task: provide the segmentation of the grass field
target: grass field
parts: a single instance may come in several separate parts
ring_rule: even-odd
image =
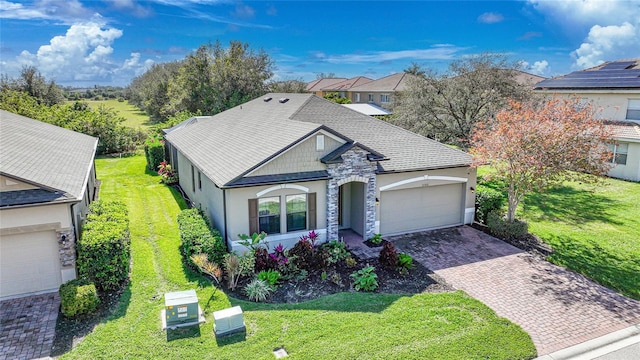
[[[553,247],[554,252],[548,260],[583,274],[600,283],[625,295],[640,300],[640,183],[611,179],[607,179],[597,184],[587,184],[568,182],[559,187],[543,193],[533,193],[526,196],[517,213],[518,217],[527,220],[531,232]],[[488,169],[483,169],[479,174],[486,174]]]
[[[118,112],[123,117],[126,119],[124,125],[135,129],[139,128],[145,132],[151,125],[149,121],[149,116],[135,106],[130,104],[126,101],[120,102],[114,98],[110,100],[95,101],[97,100],[87,101],[90,107],[95,108],[101,105],[111,108]]]
[[[426,293],[410,296],[345,292],[298,304],[261,304],[244,302],[227,297],[225,293],[215,288],[205,279],[182,266],[176,218],[184,203],[177,194],[159,183],[156,173],[145,172],[145,159],[140,157],[97,159],[97,173],[102,182],[100,197],[104,199],[122,199],[129,208],[132,244],[132,269],[131,282],[116,313],[102,323],[75,348],[62,357],[75,359],[274,359],[273,350],[284,345],[291,359],[530,359],[537,354],[528,335],[513,323],[498,317],[485,305],[461,292],[433,294]],[[164,305],[163,293],[186,289],[196,288],[200,304],[206,314],[207,321],[198,328],[169,331],[161,330],[160,311]],[[242,305],[247,328],[246,337],[236,335],[218,343],[214,337],[212,312],[232,305]]]

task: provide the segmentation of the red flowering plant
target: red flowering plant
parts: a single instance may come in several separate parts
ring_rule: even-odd
[[[279,267],[282,267],[288,264],[289,260],[285,253],[285,250],[283,245],[281,244],[277,244],[279,245],[274,248],[274,252],[269,254],[270,259]]]
[[[175,184],[178,182],[178,173],[174,170],[172,168],[170,164],[165,161],[162,161],[158,167],[158,173],[161,177],[161,182],[168,185]]]

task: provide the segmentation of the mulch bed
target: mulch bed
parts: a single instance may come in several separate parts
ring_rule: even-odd
[[[533,234],[528,233],[525,238],[517,239],[499,239],[510,244],[524,251],[545,257],[549,256],[553,253],[553,249],[547,244],[543,242],[538,237]],[[492,236],[497,237],[492,234],[487,226],[477,222],[475,222],[470,226]]]

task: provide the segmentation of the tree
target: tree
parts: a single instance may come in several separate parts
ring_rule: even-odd
[[[39,103],[49,106],[56,104],[60,104],[64,102],[64,98],[62,90],[54,81],[47,82],[44,76],[33,66],[23,66],[20,75],[17,79],[11,79],[6,76],[2,76],[1,86],[2,90],[12,90],[24,92],[35,99]]]
[[[529,88],[516,82],[518,63],[509,63],[503,55],[483,54],[454,61],[450,64],[448,73],[440,75],[430,70],[422,70],[416,63],[405,71],[415,75],[408,80],[406,90],[399,92],[395,98],[394,111],[391,122],[422,135],[468,149],[471,133],[476,123],[493,117],[497,111],[507,103],[507,99],[523,100],[529,98]]]
[[[496,169],[495,178],[504,181],[507,187],[508,201],[507,221],[514,221],[517,207],[527,193],[543,190],[567,180],[592,181],[596,179],[593,175],[605,175],[610,168],[611,154],[606,145],[611,142],[611,133],[604,122],[594,119],[591,105],[582,105],[578,99],[550,99],[539,103],[510,101],[508,109],[499,111],[494,120],[489,120],[478,124],[473,135],[471,152],[476,166],[486,164]]]
[[[335,103],[342,104],[350,104],[351,100],[348,98],[341,96],[339,92],[329,92],[324,95],[323,98]]]
[[[418,63],[413,62],[408,68],[403,70],[404,73],[410,74],[415,76],[424,77],[428,74],[427,73]]]
[[[307,83],[300,79],[290,79],[292,80],[273,81],[268,84],[269,92],[286,93],[307,93],[306,89]]]

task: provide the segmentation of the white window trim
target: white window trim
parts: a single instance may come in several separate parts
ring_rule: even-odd
[[[640,111],[640,99],[631,99],[631,98],[627,100],[627,110],[625,113],[625,118],[627,121],[640,122],[640,119],[631,119],[627,118],[627,114],[629,110],[631,110]]]
[[[275,191],[283,189],[294,189],[302,191],[306,193],[309,193],[310,189],[306,187],[300,185],[292,184],[279,184],[266,189],[256,193],[256,198],[260,198],[269,193],[273,191]]]
[[[435,176],[423,175],[425,176],[416,177],[399,181],[380,187],[380,191],[384,191],[389,190],[394,188],[412,183],[417,182],[428,180],[436,180],[463,183],[469,182],[467,178],[456,177],[446,176]]]

